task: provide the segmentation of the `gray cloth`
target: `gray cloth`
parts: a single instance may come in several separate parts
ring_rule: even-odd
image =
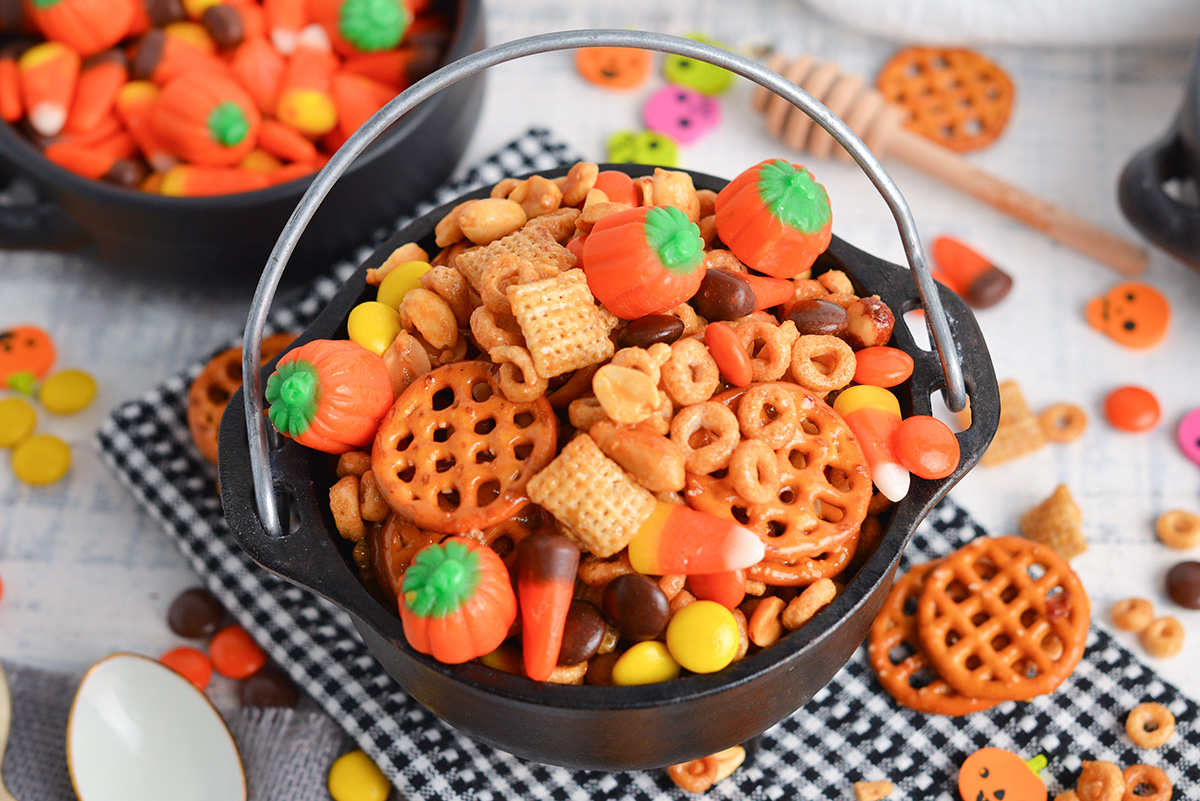
[[[249,801],[328,801],[326,778],[330,766],[339,755],[356,748],[353,742],[335,722],[306,698],[296,709],[237,708],[221,711],[239,748],[245,768]],[[13,721],[3,765],[3,780],[18,801],[76,801],[67,766],[65,748],[68,717],[74,694],[82,676],[5,664],[13,701]]]

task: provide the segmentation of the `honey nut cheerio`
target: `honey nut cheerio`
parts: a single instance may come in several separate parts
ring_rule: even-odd
[[[810,253],[828,230],[790,230],[790,243],[757,242],[774,256],[758,264],[748,232],[740,232],[734,254],[721,237],[762,210],[742,200],[732,212],[719,193],[697,192],[688,173],[658,169],[629,194],[605,195],[605,170],[581,161],[560,178],[504,179],[484,199],[458,203],[436,226],[432,242],[405,243],[367,277],[396,314],[368,332],[392,384],[395,401],[378,423],[373,444],[342,455],[329,503],[337,529],[352,545],[363,582],[401,609],[418,593],[405,588],[413,564],[427,580],[438,543],[461,570],[483,569],[478,548],[492,550],[514,577],[522,543],[532,536],[557,538],[555,548],[579,553],[575,590],[553,624],[524,622],[523,637],[564,644],[546,681],[581,684],[650,680],[681,672],[664,634],[650,650],[674,669],[649,674],[625,635],[630,616],[674,615],[701,602],[727,606],[721,615],[696,606],[680,630],[715,626],[730,636],[733,660],[745,658],[821,616],[835,599],[861,542],[876,543],[892,505],[872,501],[870,466],[849,425],[829,406],[830,395],[854,383],[856,349],[886,344],[895,316],[877,296],[862,296],[846,274],[832,269],[813,277],[810,263],[781,264],[780,252]],[[846,312],[843,335],[802,335],[782,304],[721,322],[752,366],[747,387],[730,387],[705,339],[710,323],[687,301],[708,268],[762,278],[776,297],[780,282],[792,283],[791,299],[820,300]],[[620,622],[603,601],[608,586],[640,569],[652,579],[660,600],[623,599]],[[682,784],[699,787],[738,762],[724,753],[675,770]],[[523,675],[522,635],[498,634],[505,643],[481,662]],[[693,527],[717,544],[701,569],[687,551]],[[813,219],[829,221],[824,190],[784,198],[788,204],[819,204]],[[679,276],[668,294],[657,283],[667,273]],[[619,258],[626,270],[604,270],[606,260]],[[519,584],[553,578],[522,573]],[[556,631],[529,630],[530,625],[556,625]],[[697,526],[669,524],[684,515]],[[684,661],[696,665],[694,641]],[[777,160],[776,170],[798,169]]]

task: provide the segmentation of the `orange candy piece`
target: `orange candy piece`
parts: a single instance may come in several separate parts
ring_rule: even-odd
[[[1161,416],[1160,404],[1156,397],[1149,391],[1137,386],[1123,386],[1111,392],[1105,399],[1104,408],[1106,418],[1115,428],[1129,432],[1136,433],[1150,430],[1158,424]]]
[[[36,380],[44,377],[56,360],[56,349],[50,335],[36,326],[23,325],[0,331],[0,389],[11,388],[24,375]]]
[[[234,624],[223,629],[214,636],[209,647],[209,651],[214,669],[223,676],[234,679],[245,679],[255,674],[264,667],[268,659],[266,654],[241,626]]]
[[[195,648],[183,646],[168,651],[159,658],[160,662],[183,676],[199,690],[204,691],[210,682],[213,669],[213,664],[208,655]]]
[[[731,610],[738,606],[745,598],[746,582],[745,571],[740,569],[707,574],[697,574],[688,577],[688,585],[692,593],[697,599],[714,601]]]
[[[752,380],[753,368],[750,356],[742,346],[737,336],[730,327],[719,322],[712,322],[705,329],[704,342],[717,365],[720,373],[734,386],[742,387],[749,386]]]
[[[886,388],[894,387],[902,383],[910,377],[914,368],[914,362],[911,356],[903,350],[887,346],[872,346],[855,351],[856,367],[853,380],[857,383]]]
[[[898,461],[911,473],[919,477],[934,480],[944,478],[953,473],[960,461],[960,446],[957,438],[946,424],[934,417],[923,415],[914,415],[902,420],[893,437],[893,445]]]
[[[648,79],[652,66],[652,52],[632,48],[610,47],[589,47],[576,50],[576,68],[585,79],[603,88],[624,90],[638,88]]]
[[[1087,304],[1085,313],[1088,323],[1124,346],[1137,349],[1151,348],[1159,344],[1166,335],[1170,314],[1170,304],[1163,294],[1147,284],[1136,282],[1127,282],[1118,285],[1102,296],[1091,299]]]

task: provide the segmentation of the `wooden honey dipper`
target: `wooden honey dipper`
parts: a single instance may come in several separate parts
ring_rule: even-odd
[[[1126,274],[1135,275],[1145,271],[1148,257],[1144,248],[976,167],[953,151],[904,127],[905,111],[888,103],[882,94],[856,75],[844,74],[836,64],[818,61],[808,54],[791,61],[776,53],[766,66],[812,95],[849,126],[878,157],[892,156],[996,208],[1062,244]],[[819,158],[835,157],[851,163],[851,155],[805,113],[763,86],[754,95],[754,109],[765,116],[768,133],[796,150],[804,150]]]

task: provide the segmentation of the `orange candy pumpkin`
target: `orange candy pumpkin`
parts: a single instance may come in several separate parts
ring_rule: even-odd
[[[637,88],[646,81],[651,71],[652,63],[652,55],[650,51],[629,48],[613,47],[589,47],[576,50],[576,68],[586,80],[604,88],[625,90]]]
[[[136,15],[135,0],[31,0],[27,5],[28,12],[35,25],[48,39],[61,42],[73,48],[80,56],[85,57],[98,53],[114,45],[129,34]]]
[[[177,156],[190,163],[208,166],[232,166],[242,161],[256,146],[262,116],[253,99],[237,82],[226,76],[209,72],[185,72],[167,83],[162,89],[152,113],[152,124],[161,141]]]
[[[780,159],[764,161],[743,172],[718,193],[715,203],[715,223],[719,238],[748,267],[774,277],[792,278],[809,269],[815,260],[829,245],[831,238],[831,212],[827,193],[806,168]]]
[[[314,340],[285,354],[267,381],[265,395],[268,405],[268,417],[279,432],[302,445],[328,453],[339,454],[368,445],[374,437],[380,421],[390,408],[394,400],[389,373],[381,356],[350,340]]]
[[[985,747],[972,754],[963,762],[958,777],[959,792],[963,801],[1046,801],[1048,792],[1043,781],[1020,757],[1004,749],[993,747]]]
[[[0,331],[0,388],[20,389],[27,392],[33,383],[47,374],[54,363],[56,356],[56,350],[50,337],[43,329],[26,325]]]
[[[1106,334],[1120,344],[1130,348],[1141,349],[1155,347],[1165,337],[1170,317],[1170,303],[1159,291],[1148,285],[1140,282],[1126,282],[1116,286],[1103,296],[1092,298],[1086,306],[1086,318],[1089,324]]]

